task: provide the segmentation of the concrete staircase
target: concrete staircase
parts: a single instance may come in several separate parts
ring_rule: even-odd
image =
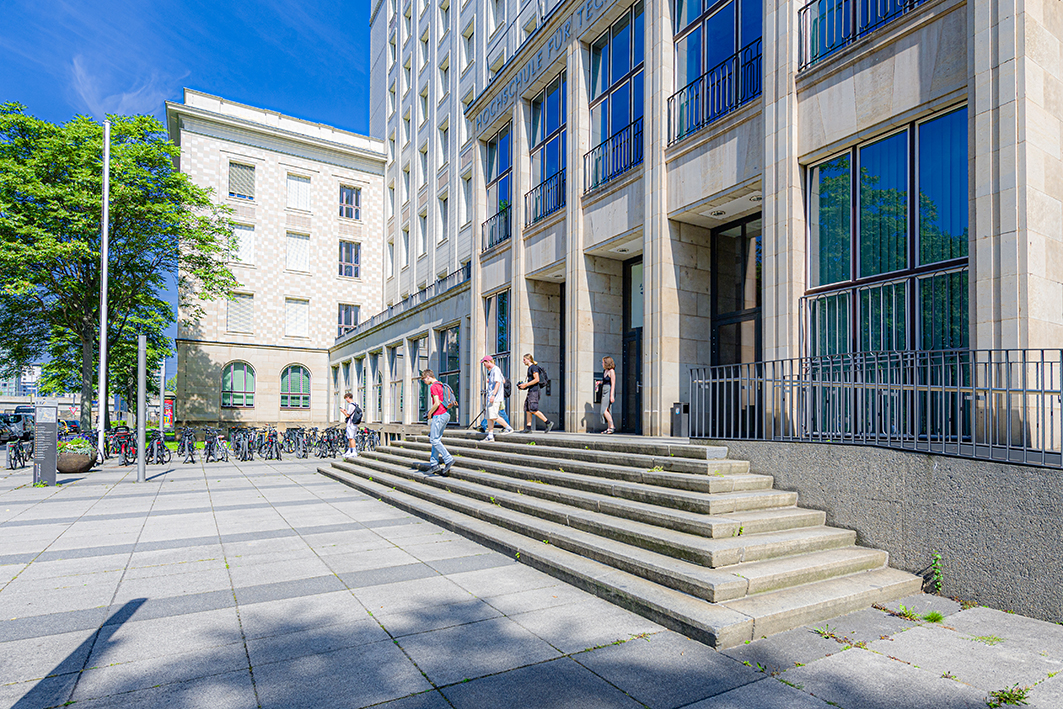
[[[455,531],[705,643],[722,648],[919,592],[921,578],[888,567],[887,553],[855,546],[855,532],[824,526],[825,513],[797,507],[797,493],[774,490],[772,476],[749,473],[748,462],[726,459],[726,449],[674,443],[666,440],[562,434],[500,435],[494,443],[483,443],[481,434],[448,430],[444,441],[456,460],[448,477],[427,476],[414,467],[430,458],[427,436],[414,436],[363,455],[354,462],[335,462],[318,472]]]

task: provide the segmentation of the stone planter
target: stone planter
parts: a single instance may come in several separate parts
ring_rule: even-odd
[[[88,472],[93,466],[95,462],[95,454],[80,454],[63,452],[59,452],[57,458],[57,471],[64,474],[78,474]]]

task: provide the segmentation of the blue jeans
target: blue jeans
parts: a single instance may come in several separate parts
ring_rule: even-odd
[[[439,465],[441,460],[443,465],[449,464],[453,461],[453,457],[443,445],[441,439],[443,432],[450,420],[450,415],[448,411],[431,417],[430,422],[429,440],[431,445],[431,454],[429,462],[432,466]]]

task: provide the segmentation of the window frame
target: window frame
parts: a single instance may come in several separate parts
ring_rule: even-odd
[[[360,279],[360,252],[361,242],[341,239],[339,241],[339,259],[338,268],[340,277]],[[344,246],[354,247],[347,249],[354,256],[353,260],[344,260],[345,252]],[[351,274],[344,273],[345,267],[351,268],[352,272]]]
[[[255,193],[257,188],[256,167],[254,164],[235,161],[229,161],[227,192],[229,199],[254,202],[255,200]],[[251,172],[251,195],[246,195],[234,190],[233,177],[233,166],[249,169]]]
[[[223,367],[220,382],[220,392],[219,403],[221,409],[252,409],[256,406],[254,400],[257,381],[257,375],[254,367],[246,361],[237,360],[228,363]],[[232,387],[233,375],[236,366],[243,367],[245,387],[238,392]],[[246,386],[248,370],[251,375],[251,386],[249,390]],[[227,371],[229,372],[230,380],[230,386],[226,390],[225,381]],[[234,403],[236,394],[244,398],[240,404]],[[226,394],[230,396],[229,403],[226,403]],[[248,395],[250,395],[250,403],[246,403]]]
[[[338,307],[337,340],[349,332],[357,328],[360,320],[360,305],[339,302]],[[345,315],[353,315],[353,317],[345,317]],[[344,322],[348,320],[353,322]]]
[[[339,184],[339,217],[346,219],[351,219],[357,221],[361,221],[361,187],[343,184]],[[345,190],[349,192],[351,198],[350,202],[345,201]]]
[[[311,406],[312,381],[310,369],[302,364],[289,364],[281,371],[280,384],[280,409],[285,410],[309,410]],[[306,391],[291,392],[291,377],[295,370],[301,370],[305,377],[305,383]],[[299,397],[300,403],[296,405],[291,404],[294,397]],[[288,390],[285,391],[286,381]]]

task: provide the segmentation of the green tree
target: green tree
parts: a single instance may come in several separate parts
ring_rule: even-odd
[[[0,341],[0,374],[50,354],[45,386],[52,389],[69,387],[81,391],[81,425],[87,430],[95,391],[99,333],[102,169],[103,127],[84,115],[59,126],[27,115],[21,104],[0,104],[0,328],[6,334]],[[176,315],[162,297],[172,279],[176,279],[179,299],[193,321],[203,313],[199,302],[229,297],[237,283],[224,258],[235,245],[228,208],[212,202],[212,191],[195,185],[175,168],[180,150],[168,140],[162,125],[150,116],[111,116],[110,210],[108,312],[108,354],[117,390],[129,389],[124,376],[135,378],[135,337],[138,327],[148,333],[155,358],[170,350],[162,334]]]

